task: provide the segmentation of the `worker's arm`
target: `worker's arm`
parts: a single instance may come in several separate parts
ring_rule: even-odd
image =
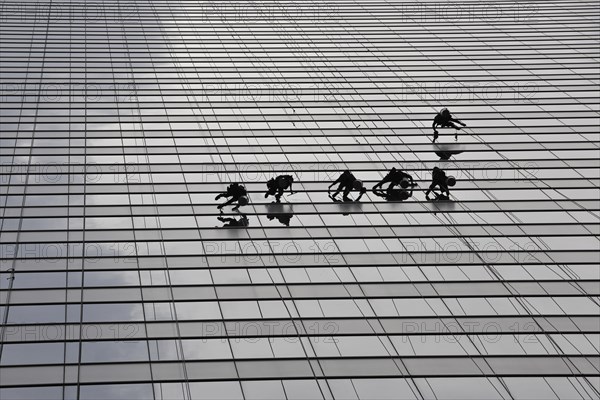
[[[449,186],[447,185],[443,185],[445,186],[441,187],[441,190],[445,192],[447,197],[451,196],[450,195],[450,193]]]
[[[459,120],[454,118],[451,118],[450,121],[455,122],[461,125],[466,127],[466,124]]]
[[[373,186],[372,190],[375,191],[385,183],[385,179],[383,179],[374,186]]]
[[[237,198],[233,197],[224,203],[216,207],[219,209],[220,209],[231,204],[237,200],[235,199]]]

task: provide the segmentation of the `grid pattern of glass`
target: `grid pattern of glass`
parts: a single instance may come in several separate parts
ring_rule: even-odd
[[[599,309],[599,3],[594,1],[454,1],[338,0],[334,1],[34,0],[1,2],[0,267],[0,399],[159,399],[599,399]],[[348,168],[370,188],[394,166],[410,173],[426,189],[436,165],[458,178],[449,203],[427,202],[420,188],[404,203],[387,202],[369,192],[358,203],[332,203],[326,187]],[[240,218],[228,208],[220,215],[213,197],[236,180],[249,189],[250,204],[239,209],[250,221],[247,227],[225,227],[217,217]],[[454,143],[453,130],[441,129],[440,145],[458,147],[462,153],[444,162],[433,152],[431,120],[443,106],[469,125]],[[268,178],[292,173],[298,193],[275,205],[263,196]]]

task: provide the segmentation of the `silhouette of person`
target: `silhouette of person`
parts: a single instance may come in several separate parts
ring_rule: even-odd
[[[366,188],[364,188],[362,181],[358,180],[348,169],[342,173],[338,179],[329,185],[328,190],[329,192],[334,185],[339,183],[335,193],[329,196],[335,200],[336,196],[343,190],[343,201],[353,201],[347,196],[352,190],[356,190],[360,192],[359,196],[357,197],[355,201],[359,201],[362,196],[366,193]]]
[[[435,197],[435,200],[449,200],[450,192],[449,187],[455,185],[456,181],[454,177],[446,175],[445,171],[435,166],[432,171],[432,182],[429,187],[425,194],[427,200],[430,200],[429,195],[432,191]],[[439,187],[441,193],[439,194],[435,192],[435,187]]]
[[[243,215],[238,219],[231,217],[217,217],[218,220],[224,223],[223,227],[247,227],[249,224],[249,220],[246,215]]]
[[[416,185],[413,180],[412,176],[404,172],[393,167],[383,179],[379,182],[372,188],[373,192],[377,191],[381,187],[386,183],[390,183],[388,190],[393,188],[396,186],[400,186],[405,189],[411,186],[411,187]]]
[[[406,200],[411,197],[412,197],[413,193],[413,186],[410,186],[410,189],[404,188],[397,188],[391,185],[385,191],[381,190],[373,190],[374,194],[387,200],[388,201],[402,201]]]
[[[280,223],[288,227],[289,227],[291,219],[294,215],[293,213],[269,213],[271,214],[267,214],[267,219],[272,220],[277,219]]]
[[[446,127],[453,128],[457,131],[462,128],[458,126],[455,123],[462,125],[462,127],[466,127],[466,124],[457,119],[453,118],[450,112],[447,108],[443,108],[434,118],[432,126],[434,133],[433,141],[434,143],[439,136],[439,134],[436,128],[438,126],[442,128]],[[455,140],[459,139],[458,138],[458,132],[455,132]]]
[[[267,187],[268,189],[264,197],[268,199],[268,196],[275,196],[276,202],[280,203],[280,199],[283,194],[285,189],[290,189],[290,194],[294,194],[292,186],[294,180],[291,175],[280,175],[275,178],[270,179],[267,183]]]
[[[226,192],[221,193],[216,196],[214,200],[218,200],[223,197],[230,197],[232,198],[222,204],[218,205],[219,210],[226,206],[237,202],[237,205],[232,210],[237,210],[241,206],[248,204],[247,191],[244,186],[243,186],[238,183],[232,183],[227,187]]]

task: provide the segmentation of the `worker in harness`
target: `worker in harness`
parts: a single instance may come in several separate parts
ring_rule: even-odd
[[[427,200],[430,200],[429,195],[431,193],[433,193],[435,197],[435,200],[449,200],[450,193],[449,188],[456,184],[456,179],[452,176],[447,176],[445,172],[441,169],[435,166],[432,171],[432,182],[429,187],[425,194]],[[436,187],[440,189],[440,195],[435,191]]]
[[[439,136],[437,129],[438,126],[442,128],[453,128],[456,130],[455,135],[455,140],[459,139],[458,138],[458,132],[462,127],[466,127],[466,124],[457,119],[453,118],[450,112],[447,108],[443,108],[434,118],[432,126],[434,133],[433,142],[435,142]],[[458,127],[456,124],[462,125]]]
[[[342,199],[347,202],[353,200],[348,197],[349,193],[353,190],[359,191],[359,195],[355,201],[359,201],[366,191],[362,182],[355,177],[349,170],[345,170],[340,176],[337,180],[330,184],[328,188],[328,193],[334,185],[339,184],[334,194],[329,197],[336,201],[336,196],[343,191],[343,195]]]
[[[247,205],[248,203],[247,191],[244,186],[237,183],[233,183],[228,186],[226,191],[217,195],[214,200],[218,200],[223,197],[230,197],[230,199],[217,207],[220,210],[226,206],[237,202],[237,205],[232,209],[235,211],[241,206]]]
[[[264,197],[267,198],[270,196],[275,196],[276,202],[279,203],[280,199],[283,194],[285,190],[289,188],[290,194],[294,194],[292,187],[294,180],[291,175],[280,175],[275,178],[270,179],[267,183],[267,187],[268,189]]]

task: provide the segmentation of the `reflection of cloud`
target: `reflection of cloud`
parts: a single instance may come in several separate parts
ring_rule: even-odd
[[[45,206],[43,207],[52,206],[63,206],[69,204],[69,196],[65,195],[60,195],[27,195],[25,201],[25,206]]]
[[[62,230],[67,229],[67,218],[23,218],[22,221],[21,229],[24,230],[40,231],[43,230]]]
[[[64,288],[66,284],[66,272],[46,272],[24,273],[20,273],[16,272],[13,287],[14,289],[33,288]],[[0,273],[0,287],[8,286],[9,279],[4,279],[6,275]]]
[[[145,361],[149,360],[148,349],[145,341],[103,341],[99,342],[83,342],[81,357],[83,362],[108,362],[131,361]]]
[[[239,384],[232,384],[229,382],[193,382],[189,384],[191,392],[192,399],[197,400],[243,400],[244,398]],[[262,400],[265,397],[258,397]],[[284,396],[279,398],[285,398]]]
[[[131,217],[127,216],[122,217],[86,217],[85,219],[86,229],[132,229],[133,227]]]
[[[8,400],[58,400],[63,399],[63,390],[62,386],[49,386],[45,387],[29,387],[7,388],[0,389],[0,398]]]
[[[110,304],[88,304],[84,305],[83,316],[83,322],[101,322],[124,321],[144,321],[144,316],[141,304],[130,303],[114,303]]]
[[[176,303],[177,319],[221,319],[221,313],[217,302],[181,302]]]
[[[150,356],[152,361],[159,360],[179,360],[181,357],[179,352],[177,348],[177,344],[176,340],[149,340]]]
[[[183,340],[182,343],[186,360],[195,359],[231,359],[232,357],[228,341],[227,339],[201,339],[199,340]]]
[[[85,197],[85,204],[88,206],[98,205],[105,206],[108,204],[113,205],[123,205],[128,206],[130,203],[128,194],[86,194]],[[110,175],[110,183],[114,183],[114,177]]]
[[[49,342],[45,343],[30,343],[18,344],[8,343],[4,344],[2,351],[2,366],[11,365],[40,364],[62,364],[64,355],[64,344],[57,342],[56,343]]]
[[[85,287],[94,286],[131,286],[140,284],[138,273],[137,271],[89,271],[85,273]]]
[[[37,305],[33,306],[10,306],[8,313],[8,323],[21,324],[59,323],[64,322],[65,318],[65,312],[64,305]]]
[[[100,399],[105,400],[142,399],[149,399],[154,398],[154,396],[151,384],[125,384],[121,385],[82,385],[80,391],[80,400],[96,400]]]
[[[244,392],[248,399],[275,400],[283,399],[286,398],[286,394],[283,389],[282,381],[243,381],[242,385]]]

